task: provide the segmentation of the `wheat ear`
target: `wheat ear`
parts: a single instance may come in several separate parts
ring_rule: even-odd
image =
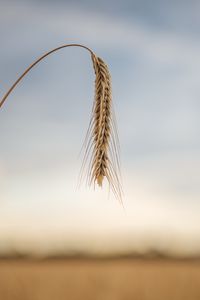
[[[119,180],[120,173],[119,154],[119,145],[112,101],[111,78],[108,67],[102,59],[93,54],[91,55],[95,74],[95,94],[91,118],[87,136],[85,156],[84,155],[83,167],[88,162],[87,182],[91,185],[92,183],[96,183],[101,187],[104,179],[106,177],[113,192],[118,199],[122,202],[120,178]]]

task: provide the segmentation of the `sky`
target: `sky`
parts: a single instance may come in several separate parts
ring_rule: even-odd
[[[11,94],[0,112],[0,254],[25,253],[36,255],[44,255],[55,253],[72,253],[86,252],[98,254],[123,253],[145,253],[149,251],[158,251],[174,255],[200,255],[200,100],[199,72],[200,68],[200,36],[199,1],[126,0],[106,1],[50,1],[0,0],[0,36],[1,44],[0,67],[0,98],[30,63],[45,52],[66,43],[80,43],[89,47],[108,64],[112,77],[113,101],[117,119],[121,150],[124,210],[108,190],[108,186],[94,190],[84,185],[77,189],[77,181],[84,153],[80,153],[89,122],[94,95],[94,73],[89,53],[83,49],[77,48],[63,49],[49,57],[29,73]]]

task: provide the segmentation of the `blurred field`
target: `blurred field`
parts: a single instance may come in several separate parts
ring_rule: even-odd
[[[188,260],[150,259],[127,259],[54,259],[42,260],[10,259],[0,260],[0,300],[41,300],[84,300],[82,299],[92,300],[96,299],[101,300],[148,300],[174,300],[200,300],[200,260]]]

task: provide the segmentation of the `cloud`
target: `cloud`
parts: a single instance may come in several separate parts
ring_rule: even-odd
[[[174,30],[161,30],[160,27],[150,26],[137,20],[136,18],[131,19],[109,14],[103,14],[93,10],[87,10],[71,4],[50,5],[48,10],[44,2],[39,6],[33,2],[26,3],[20,2],[16,5],[15,1],[12,4],[5,2],[1,9],[1,23],[5,30],[11,30],[13,24],[15,24],[15,31],[19,28],[27,29],[22,33],[29,32],[32,27],[33,32],[41,32],[32,38],[30,37],[25,49],[23,46],[24,38],[14,45],[22,51],[29,50],[32,43],[42,37],[44,32],[51,32],[51,35],[47,36],[46,43],[53,36],[57,35],[63,40],[66,36],[66,40],[73,39],[83,41],[87,43],[91,43],[97,47],[107,49],[109,48],[123,50],[130,54],[134,48],[143,55],[156,61],[163,63],[177,63],[186,64],[194,61],[195,58],[198,58],[200,43],[197,39],[191,38],[187,35],[178,35]],[[7,29],[4,24],[8,25]]]

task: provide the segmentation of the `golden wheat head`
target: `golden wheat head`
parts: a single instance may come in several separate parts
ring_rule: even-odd
[[[107,179],[109,184],[116,197],[121,201],[121,187],[119,177],[120,173],[119,158],[119,144],[112,101],[111,78],[108,67],[102,59],[93,54],[92,55],[92,60],[96,77],[95,80],[95,94],[91,118],[85,144],[86,148],[83,164],[84,167],[86,163],[88,163],[87,178],[89,185],[97,183],[100,187],[105,177]]]
[[[82,173],[86,162],[88,162],[87,180],[89,184],[96,183],[101,187],[104,178],[107,178],[109,184],[116,197],[122,202],[121,193],[121,187],[119,177],[120,172],[119,159],[119,144],[112,101],[111,84],[111,78],[109,72],[108,67],[102,59],[96,56],[90,48],[80,44],[66,44],[48,51],[31,64],[24,72],[14,83],[0,101],[0,109],[11,92],[32,68],[49,55],[64,48],[74,46],[83,48],[90,52],[96,77],[95,82],[95,96],[90,123],[85,142],[86,142],[86,149],[82,167]]]

